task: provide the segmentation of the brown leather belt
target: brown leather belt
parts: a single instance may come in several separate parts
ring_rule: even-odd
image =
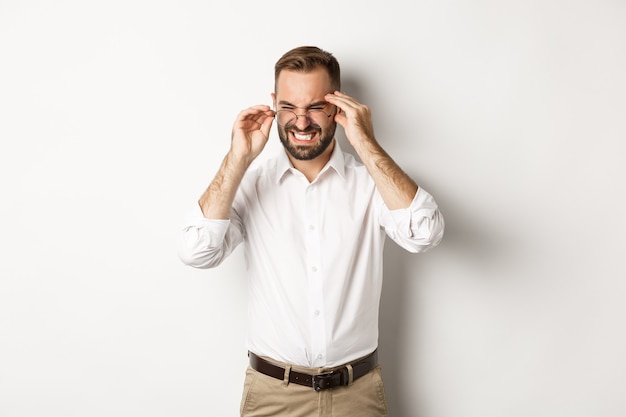
[[[343,366],[330,372],[315,375],[298,372],[291,370],[289,374],[289,382],[305,386],[312,387],[317,391],[348,385],[349,383],[349,372],[347,367]],[[277,379],[284,380],[285,368],[281,367],[263,359],[249,351],[250,364],[251,368],[261,373]],[[350,364],[353,370],[353,381],[365,375],[378,365],[377,349],[369,355]]]

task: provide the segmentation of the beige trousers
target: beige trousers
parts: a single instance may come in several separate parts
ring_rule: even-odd
[[[388,416],[386,401],[380,366],[354,381],[349,385],[315,392],[313,388],[287,382],[291,369],[298,371],[312,374],[321,373],[319,369],[298,368],[272,361],[286,368],[285,379],[281,380],[262,374],[251,368],[247,368],[240,410],[241,417],[384,417]]]

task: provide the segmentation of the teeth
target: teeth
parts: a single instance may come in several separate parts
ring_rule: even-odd
[[[308,141],[312,139],[313,135],[314,134],[309,134],[305,135],[299,134],[294,132],[294,135],[296,139],[301,140]]]

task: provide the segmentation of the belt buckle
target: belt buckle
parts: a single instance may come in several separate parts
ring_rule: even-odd
[[[328,385],[324,385],[324,381],[325,382],[333,376],[333,372],[328,372],[326,373],[314,375],[312,377],[312,386],[316,392],[330,387]]]

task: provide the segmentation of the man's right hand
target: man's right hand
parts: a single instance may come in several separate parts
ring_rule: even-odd
[[[249,164],[260,154],[268,141],[270,129],[274,119],[274,112],[268,105],[258,105],[246,109],[240,112],[234,124],[232,134],[231,152],[234,157]]]
[[[233,127],[231,147],[214,179],[200,198],[199,204],[205,217],[209,219],[228,219],[237,189],[247,169],[252,162],[261,152],[267,143],[271,126],[274,119],[274,112],[268,105],[257,105],[244,110],[238,115]]]

